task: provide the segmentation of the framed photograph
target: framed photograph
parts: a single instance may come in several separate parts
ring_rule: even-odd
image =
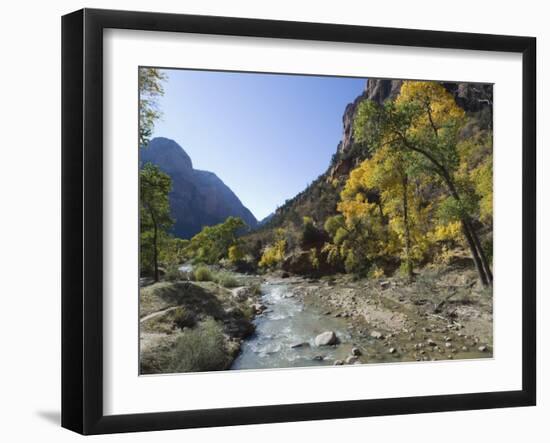
[[[93,434],[536,405],[536,283],[535,78],[536,42],[535,38],[217,17],[84,9],[62,17],[62,255],[62,426],[83,434]]]

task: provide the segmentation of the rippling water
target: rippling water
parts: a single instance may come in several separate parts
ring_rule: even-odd
[[[312,307],[305,307],[299,298],[294,296],[289,285],[282,283],[267,283],[262,286],[262,303],[267,307],[266,311],[255,319],[256,330],[254,334],[242,343],[241,353],[235,361],[231,369],[244,369],[275,368],[332,365],[336,359],[343,359],[349,354],[350,346],[350,335],[347,328],[347,323],[342,319],[325,315]],[[315,347],[314,342],[315,337],[322,332],[331,330],[335,332],[342,344],[336,346]],[[301,343],[300,347],[292,347]]]

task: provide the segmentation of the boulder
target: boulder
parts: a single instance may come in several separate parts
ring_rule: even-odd
[[[318,346],[326,346],[333,345],[337,344],[338,340],[336,334],[332,331],[325,331],[317,336],[315,339],[315,345]]]
[[[253,308],[256,315],[259,315],[263,313],[267,308],[264,304],[261,303],[257,303],[253,305]]]

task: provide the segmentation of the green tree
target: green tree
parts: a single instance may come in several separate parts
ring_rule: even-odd
[[[171,178],[160,170],[158,166],[148,163],[140,170],[140,253],[142,265],[145,269],[152,269],[153,273],[154,281],[159,281],[159,269],[160,249],[162,241],[168,236],[168,231],[173,224],[173,221],[170,215],[170,209],[168,195],[171,189]]]
[[[244,221],[238,217],[229,216],[223,223],[217,225],[204,227],[201,231],[192,238],[187,248],[187,252],[195,261],[210,264],[217,263],[220,259],[228,257],[230,247],[237,244],[237,236],[239,231],[246,227]]]
[[[156,68],[140,68],[138,76],[139,98],[139,147],[146,147],[153,132],[155,122],[161,116],[161,112],[159,111],[157,101],[160,96],[164,95],[164,91],[162,83],[166,80],[166,75],[160,70]]]

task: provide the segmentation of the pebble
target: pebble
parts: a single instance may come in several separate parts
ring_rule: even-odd
[[[384,337],[384,335],[378,331],[371,331],[370,335],[372,338],[379,339],[383,339]]]
[[[352,348],[351,352],[353,356],[358,356],[362,355],[362,353],[359,348],[355,347],[353,348]]]
[[[447,348],[451,348],[452,344],[453,343],[447,342],[445,344],[446,349]]]
[[[486,352],[488,350],[487,346],[483,345],[484,346],[481,346],[477,349],[481,352]]]
[[[465,352],[469,351],[467,350],[469,349],[465,346],[462,346],[461,350]]]
[[[334,363],[335,366],[343,365],[344,364],[342,360],[336,360]]]
[[[387,351],[391,354],[394,354],[396,351],[396,349],[392,347],[393,348],[391,348]]]
[[[427,341],[427,344],[431,346],[435,346],[436,344],[436,343],[433,339],[429,338]]]

